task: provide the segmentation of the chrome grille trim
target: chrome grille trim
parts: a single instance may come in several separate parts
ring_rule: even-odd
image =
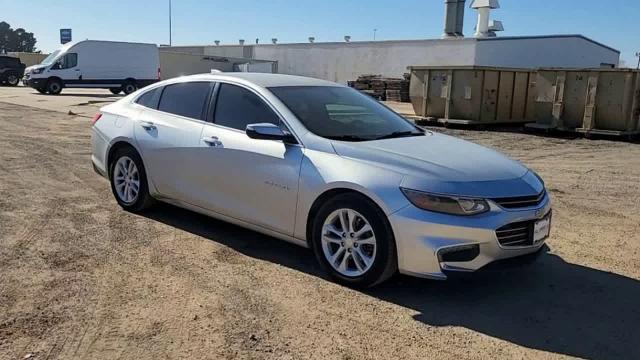
[[[491,200],[500,206],[507,209],[513,209],[531,207],[539,205],[544,199],[546,195],[546,190],[543,190],[540,194],[531,196],[516,197],[504,198],[495,198]]]

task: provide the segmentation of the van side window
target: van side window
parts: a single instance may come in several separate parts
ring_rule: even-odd
[[[276,125],[280,125],[280,119],[268,105],[258,96],[254,93],[244,88],[229,84],[221,84],[218,94],[215,110],[214,123],[220,125],[244,131],[247,125],[255,123],[270,123]]]
[[[165,86],[157,110],[195,119],[203,120],[203,113],[208,100],[212,83],[208,82],[185,82]]]
[[[58,60],[56,68],[59,69],[67,69],[72,68],[77,66],[77,63],[78,57],[77,53],[68,53]]]
[[[135,102],[140,105],[153,109],[157,109],[163,87],[159,87],[152,90],[148,91],[139,97]]]

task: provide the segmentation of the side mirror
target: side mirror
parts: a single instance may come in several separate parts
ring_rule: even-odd
[[[268,140],[279,140],[288,143],[297,143],[295,137],[291,134],[282,130],[281,128],[276,125],[269,123],[258,123],[247,125],[245,131],[248,137],[253,139]]]
[[[62,64],[59,62],[57,62],[53,64],[51,68],[53,70],[58,70],[62,68]]]

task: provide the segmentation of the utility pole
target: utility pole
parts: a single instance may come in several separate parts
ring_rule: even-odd
[[[378,30],[379,29],[375,28],[373,30],[374,34],[373,35],[373,39],[375,42],[376,38],[376,34]]]
[[[640,52],[636,52],[636,57],[638,57],[638,62],[637,69],[639,69],[640,71]]]
[[[173,1],[169,0],[169,45],[172,46],[172,2]]]

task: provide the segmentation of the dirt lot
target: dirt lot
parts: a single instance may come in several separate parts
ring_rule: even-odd
[[[94,174],[90,166],[89,117],[98,105],[89,101],[110,101],[114,98],[101,92],[97,98],[84,91],[57,97],[38,96],[29,90],[0,88],[0,359],[35,358],[108,358],[155,359],[160,358],[381,359],[444,358],[467,359],[579,357],[597,359],[640,358],[640,185],[640,145],[613,141],[537,137],[513,132],[481,132],[450,130],[446,132],[504,151],[539,172],[545,178],[555,204],[554,227],[548,253],[532,265],[495,268],[456,281],[438,282],[399,277],[373,290],[359,292],[333,284],[323,277],[310,251],[246,230],[166,205],[140,216],[123,212],[113,200],[107,181]]]

